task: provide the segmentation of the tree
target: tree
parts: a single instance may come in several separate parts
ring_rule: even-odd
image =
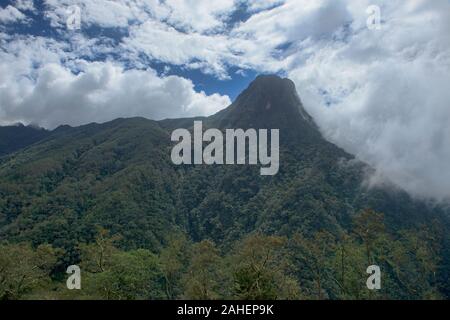
[[[343,232],[339,240],[336,244],[334,255],[330,257],[332,265],[332,270],[330,276],[334,283],[338,286],[338,290],[335,289],[334,298],[339,299],[361,299],[370,297],[366,286],[367,276],[367,267],[365,246],[355,239],[355,235]]]
[[[221,283],[223,283],[222,262],[219,252],[214,243],[208,240],[203,241],[193,245],[192,251],[192,255],[187,273],[184,276],[184,297],[187,299],[192,299],[207,300],[219,298],[221,293]]]
[[[98,228],[98,232],[94,243],[90,244],[80,244],[80,249],[82,260],[82,267],[83,269],[92,273],[104,272],[108,265],[113,254],[118,251],[114,244],[122,237],[119,235],[115,235],[111,236],[108,230],[102,228]]]
[[[164,287],[163,276],[157,256],[144,249],[137,250],[126,252],[117,251],[111,255],[108,265],[103,272],[87,274],[84,281],[86,290],[91,297],[98,297],[102,299],[115,300],[155,299],[162,299],[164,296]]]
[[[312,276],[315,289],[315,298],[320,300],[326,298],[327,296],[324,285],[326,280],[326,276],[330,271],[330,267],[329,262],[334,253],[335,247],[335,239],[331,234],[325,231],[318,231],[310,238],[306,238],[299,234],[295,234],[290,245],[290,250],[297,268],[302,275],[306,269],[309,276]]]
[[[354,226],[353,231],[359,238],[365,246],[366,252],[367,262],[367,266],[374,264],[374,256],[373,256],[376,244],[380,242],[385,231],[384,220],[384,214],[378,213],[371,209],[366,209],[354,218]]]
[[[439,238],[439,234],[425,225],[419,230],[403,230],[399,232],[399,237],[392,244],[391,249],[388,253],[386,259],[386,263],[392,275],[393,280],[397,283],[398,296],[408,297],[418,299],[440,299],[442,295],[438,292],[436,275],[439,268],[440,258],[439,249],[434,238]]]
[[[48,245],[42,245],[34,249],[28,243],[22,243],[18,244],[12,244],[0,245],[0,300],[19,299],[32,290],[41,286],[50,281],[49,273],[56,262],[60,251],[54,249]]]
[[[171,236],[166,247],[161,252],[160,256],[161,266],[164,277],[166,298],[169,299],[174,299],[178,297],[182,294],[182,275],[186,270],[189,263],[190,255],[190,243],[185,235],[180,233]]]
[[[285,238],[255,234],[248,237],[238,244],[236,249],[237,253],[232,258],[234,286],[234,296],[239,299],[252,300],[277,299],[291,299],[299,296],[298,284],[290,274],[288,261],[284,246],[286,242]]]

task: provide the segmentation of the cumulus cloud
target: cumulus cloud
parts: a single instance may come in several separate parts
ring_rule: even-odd
[[[45,0],[47,18],[50,19],[53,26],[64,27],[69,14],[67,7],[75,5],[81,9],[81,17],[83,22],[87,25],[97,25],[103,27],[126,27],[131,24],[143,23],[149,20],[153,20],[164,21],[173,26],[188,31],[202,32],[213,29],[222,28],[224,24],[223,20],[230,14],[235,6],[234,0],[223,0],[219,1],[201,0],[168,0],[164,1],[156,0],[117,0],[113,1],[107,0]]]
[[[44,0],[46,10],[44,15],[50,20],[52,27],[66,28],[67,19],[74,12],[68,9],[76,5],[80,8],[81,20],[84,26],[89,26],[96,25],[101,27],[110,28],[114,27],[119,28],[127,27],[132,21],[148,18],[151,12],[157,12],[158,4],[159,1],[133,1],[119,0],[115,1],[103,0]],[[164,14],[159,17],[163,18]]]
[[[36,12],[36,9],[34,5],[34,1],[32,0],[16,0],[14,3],[14,7],[22,11],[25,11]]]
[[[280,5],[284,3],[284,0],[267,0],[263,1],[257,0],[250,0],[246,1],[241,1],[247,5],[250,12],[254,12],[264,10],[275,7],[275,6]]]
[[[0,23],[7,24],[18,22],[22,22],[27,20],[27,17],[19,10],[16,7],[9,5],[4,8],[0,8]]]
[[[312,43],[303,63],[289,71],[289,75],[295,80],[306,107],[319,124],[326,137],[375,167],[378,173],[370,179],[372,183],[382,182],[387,177],[414,195],[442,200],[450,197],[450,126],[450,92],[447,87],[450,82],[450,43],[448,33],[450,5],[447,1],[426,2],[422,1],[403,2],[391,1],[384,4],[384,23],[381,30],[375,31],[364,28],[364,5],[358,13],[353,6],[354,23],[351,27],[351,36],[343,41],[326,42],[320,41]]]
[[[221,29],[224,25],[224,19],[232,10],[235,6],[234,0],[223,0],[219,1],[203,0],[166,0],[165,4],[169,7],[170,13],[168,21],[181,28],[201,32],[217,28]]]
[[[176,65],[190,65],[194,60],[198,63],[203,63],[204,69],[209,71],[214,74],[226,77],[226,69],[224,65],[225,60],[231,60],[233,56],[229,49],[230,44],[227,37],[222,35],[208,36],[196,33],[188,34],[179,31],[162,23],[153,21],[149,21],[141,25],[130,28],[130,36],[125,39],[123,44],[126,49],[139,53],[144,53],[148,56],[154,59]],[[159,45],[155,46],[156,42]]]
[[[309,38],[315,38],[329,36],[351,19],[346,7],[341,0],[329,1],[325,1],[289,0],[273,9],[260,12],[252,16],[235,31],[248,34],[263,44],[263,48],[275,48],[279,45],[288,42],[292,42]]]
[[[83,60],[72,61],[68,66],[61,65],[61,59],[71,59],[70,54],[65,52],[59,43],[41,38],[24,38],[8,43],[9,53],[0,52],[0,117],[3,123],[22,121],[26,123],[34,122],[51,129],[63,123],[77,125],[95,121],[102,122],[121,117],[142,116],[154,119],[208,115],[216,112],[230,104],[229,97],[217,94],[207,95],[203,92],[197,92],[190,80],[177,76],[159,77],[153,69],[139,70],[126,70],[119,64],[112,62],[91,62]],[[73,73],[70,67],[76,65],[78,72]]]

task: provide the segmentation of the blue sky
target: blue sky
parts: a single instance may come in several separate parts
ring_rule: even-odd
[[[413,195],[441,200],[450,198],[450,90],[450,2],[446,0],[263,0],[0,0],[0,125],[16,123],[35,124],[51,129],[63,124],[80,125],[92,122],[104,122],[120,117],[140,116],[155,119],[211,115],[227,107],[258,73],[275,73],[292,79],[306,110],[312,115],[325,137],[373,166],[377,172],[366,180],[368,185],[379,185],[388,177]]]

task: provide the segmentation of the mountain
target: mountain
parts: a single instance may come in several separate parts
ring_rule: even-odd
[[[71,252],[81,243],[94,241],[97,225],[121,236],[120,247],[126,250],[145,248],[157,252],[163,248],[173,233],[182,232],[195,242],[210,239],[224,250],[230,250],[235,242],[254,232],[291,238],[295,233],[309,238],[323,229],[338,238],[350,232],[356,216],[367,208],[384,214],[386,228],[393,238],[399,238],[404,230],[422,230],[436,220],[447,235],[450,227],[448,209],[416,200],[392,185],[368,189],[364,183],[372,169],[338,147],[324,139],[314,121],[304,109],[293,82],[276,76],[259,76],[229,107],[210,117],[156,121],[141,118],[119,119],[103,124],[90,124],[78,127],[62,127],[45,134],[45,138],[3,158],[0,164],[0,241],[19,242],[30,241],[35,245],[48,243]],[[179,128],[192,129],[194,120],[202,120],[205,127],[223,129],[232,128],[263,128],[280,130],[280,170],[276,176],[260,176],[259,166],[237,165],[187,165],[177,166],[171,163],[170,155],[173,144],[170,139],[172,130]],[[442,277],[449,276],[448,259],[446,255],[440,267]],[[448,246],[448,237],[442,243]],[[77,259],[75,254],[67,259]]]
[[[303,107],[296,91],[294,83],[288,79],[282,79],[276,76],[258,76],[242,94],[241,93],[232,105],[220,112],[210,117],[210,122],[217,127],[222,128],[232,127],[233,128],[278,128],[286,130],[288,134],[297,135],[313,134],[318,135],[319,133],[313,120],[308,114]]]
[[[21,124],[10,126],[0,127],[0,157],[16,151],[26,147],[35,143],[45,138],[49,133],[47,130],[40,128],[32,126],[25,126]]]

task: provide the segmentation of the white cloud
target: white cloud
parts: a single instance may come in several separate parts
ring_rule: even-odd
[[[49,18],[54,26],[64,27],[68,16],[67,7],[74,5],[79,6],[81,10],[82,22],[86,25],[97,25],[103,27],[126,27],[131,24],[136,23],[143,23],[151,20],[158,21],[163,20],[172,25],[189,31],[202,32],[223,27],[223,21],[235,6],[234,0],[223,0],[219,1],[201,0],[167,0],[163,1],[155,0],[117,0],[113,1],[109,0],[45,0],[47,18]]]
[[[200,32],[223,27],[223,20],[232,10],[235,6],[234,0],[223,0],[219,1],[203,0],[166,0],[165,2],[170,9],[171,13],[169,18],[169,22],[182,28],[195,31]]]
[[[26,21],[27,19],[26,15],[25,15],[20,11],[16,8],[13,6],[9,5],[4,8],[0,8],[0,23],[6,24],[20,22]]]
[[[374,184],[388,178],[414,195],[442,200],[450,197],[450,131],[449,123],[450,117],[448,82],[450,84],[450,43],[448,33],[450,5],[447,1],[426,2],[418,1],[407,2],[391,1],[383,6],[385,24],[381,31],[371,31],[364,27],[364,6],[359,13],[353,7],[354,22],[351,37],[345,41],[326,42],[320,41],[312,43],[304,62],[288,73],[295,80],[306,107],[313,115],[328,138],[377,168],[377,175],[371,179]]]
[[[34,1],[32,0],[16,0],[14,3],[14,7],[15,7],[20,10],[25,11],[36,12],[36,9],[34,5]]]
[[[233,55],[230,51],[230,43],[227,37],[222,35],[208,36],[196,33],[187,34],[178,31],[171,27],[159,22],[149,21],[141,25],[130,28],[130,36],[124,40],[123,46],[128,50],[144,53],[154,59],[176,65],[189,65],[194,61],[202,63],[204,67],[209,69],[211,73],[218,75],[226,76],[226,69],[223,62],[233,60]]]
[[[45,0],[47,10],[46,15],[53,26],[65,29],[69,12],[67,8],[71,5],[78,5],[81,10],[81,27],[94,25],[106,28],[111,27],[127,28],[130,35],[121,42],[121,50],[136,57],[134,63],[139,64],[139,55],[144,54],[154,60],[176,65],[182,65],[188,68],[200,69],[205,73],[211,74],[223,79],[228,79],[227,67],[231,65],[240,67],[245,69],[250,68],[264,69],[270,71],[279,71],[287,62],[273,59],[273,41],[267,42],[267,38],[260,37],[264,30],[255,35],[249,34],[248,29],[240,28],[228,32],[224,31],[225,21],[236,7],[236,0],[225,0],[218,2],[202,0],[168,0],[163,2],[155,0],[119,0],[114,2],[107,0]],[[255,2],[254,6],[261,8],[265,7]]]
[[[65,28],[67,20],[72,12],[68,9],[72,6],[77,6],[80,8],[81,18],[81,22],[83,26],[97,25],[103,27],[127,27],[131,21],[135,20],[143,16],[147,17],[147,14],[136,5],[130,5],[130,1],[120,0],[115,1],[105,0],[46,0],[44,1],[46,8],[45,16],[51,21],[52,26],[56,27]]]
[[[144,70],[125,70],[118,64],[111,62],[90,62],[82,60],[73,61],[67,65],[75,66],[81,71],[76,75],[67,67],[61,64],[61,60],[72,58],[57,43],[38,38],[24,38],[7,44],[9,53],[0,52],[0,117],[3,123],[22,121],[28,123],[33,122],[51,128],[63,123],[78,125],[94,121],[103,122],[119,117],[143,116],[153,119],[160,119],[172,117],[185,117],[199,115],[209,115],[216,112],[230,104],[229,97],[217,94],[209,95],[196,91],[191,81],[178,76],[160,77],[152,69]]]
[[[315,38],[329,36],[351,19],[351,18],[346,8],[341,0],[329,1],[288,0],[283,4],[271,10],[263,11],[252,16],[235,31],[250,34],[256,40],[265,44],[264,47],[274,48],[279,45],[288,42],[302,40],[309,37]]]
[[[265,1],[257,0],[249,0],[247,1],[243,1],[241,2],[246,3],[250,11],[253,12],[264,10],[271,8],[277,5],[279,5],[285,3],[285,0],[263,0]]]

